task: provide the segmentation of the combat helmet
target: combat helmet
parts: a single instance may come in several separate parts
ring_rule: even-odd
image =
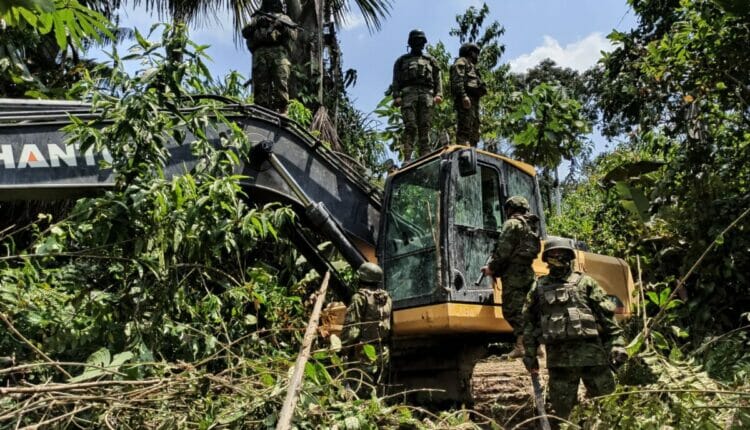
[[[408,39],[408,46],[414,46],[420,44],[427,44],[427,39],[424,31],[420,29],[414,29],[409,32]]]
[[[571,239],[565,238],[553,237],[548,239],[544,245],[544,250],[542,254],[542,261],[547,262],[547,257],[549,252],[553,250],[564,250],[568,260],[572,261],[576,258],[575,255],[575,251]]]
[[[261,11],[269,13],[283,13],[283,6],[281,0],[262,0],[260,8]]]
[[[381,268],[376,264],[369,262],[365,262],[358,268],[357,273],[359,280],[361,284],[369,285],[373,285],[380,284],[383,280],[383,272]]]
[[[477,44],[473,43],[465,43],[463,44],[462,44],[459,50],[459,57],[463,57],[467,56],[471,51],[475,52],[479,54],[481,50],[479,46]]]
[[[526,198],[522,196],[512,196],[507,199],[504,205],[505,210],[512,213],[520,212],[521,213],[525,213],[530,210],[530,206]]]

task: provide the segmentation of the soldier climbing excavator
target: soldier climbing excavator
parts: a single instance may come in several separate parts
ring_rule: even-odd
[[[495,243],[505,216],[501,205],[509,195],[523,195],[530,203],[532,212],[540,216],[542,238],[547,236],[534,167],[496,154],[464,146],[447,146],[423,156],[387,177],[384,190],[374,187],[351,161],[330,150],[294,122],[263,108],[226,102],[223,113],[245,131],[254,147],[249,160],[243,160],[240,173],[247,177],[241,184],[254,202],[277,201],[290,206],[299,215],[292,239],[318,271],[336,270],[317,250],[318,235],[331,242],[353,268],[366,261],[379,262],[385,273],[384,285],[393,300],[392,381],[404,387],[438,389],[433,398],[470,403],[498,399],[514,400],[512,389],[529,386],[517,383],[517,378],[529,378],[518,361],[516,373],[500,374],[495,370],[482,370],[480,360],[487,356],[487,344],[511,340],[512,329],[502,315],[500,282],[487,277],[477,286],[474,282]],[[0,200],[43,200],[75,197],[114,186],[111,172],[100,170],[98,160],[109,154],[80,153],[76,144],[66,145],[62,127],[70,123],[69,114],[88,120],[100,117],[88,105],[68,102],[5,100],[0,100]],[[615,302],[620,318],[630,315],[633,282],[628,265],[621,259],[587,252],[584,244],[577,245],[577,268],[595,278]],[[195,165],[188,147],[175,144],[170,149],[171,157],[166,176],[177,175]],[[346,302],[352,293],[338,277],[333,284],[338,295]],[[538,258],[533,265],[537,274],[546,273],[546,266]]]

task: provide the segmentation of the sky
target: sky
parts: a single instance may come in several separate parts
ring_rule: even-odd
[[[521,72],[548,57],[561,65],[582,71],[594,64],[602,51],[612,49],[606,37],[613,29],[626,30],[634,26],[634,15],[625,0],[486,0],[490,10],[490,21],[498,20],[507,29],[501,41],[507,48],[500,62],[509,62],[513,71]],[[365,112],[371,112],[382,98],[392,79],[392,66],[395,59],[407,50],[406,42],[409,30],[419,28],[426,32],[430,44],[442,40],[448,49],[456,55],[459,45],[457,38],[449,36],[450,29],[455,26],[455,16],[471,6],[481,7],[481,0],[393,0],[393,6],[380,31],[370,33],[354,6],[343,29],[339,32],[343,53],[344,69],[352,68],[358,71],[357,83],[349,92],[357,108]],[[214,61],[209,65],[214,76],[222,77],[232,70],[237,70],[249,77],[251,57],[243,43],[236,44],[229,14],[225,13],[205,20],[200,27],[191,29],[191,38],[198,43],[211,45],[208,52]],[[142,7],[136,10],[122,10],[121,26],[136,27],[144,33],[160,18],[147,12]],[[133,45],[133,41],[125,41],[126,46]]]

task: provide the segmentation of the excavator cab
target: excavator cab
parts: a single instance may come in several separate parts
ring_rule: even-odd
[[[487,277],[477,284],[481,269],[494,247],[505,219],[503,203],[510,195],[522,195],[528,199],[535,214],[541,211],[538,186],[533,167],[495,154],[461,146],[450,146],[421,159],[392,175],[386,182],[378,258],[385,270],[385,287],[391,295],[394,303],[394,328],[397,335],[432,334],[479,330],[494,333],[510,332],[510,326],[502,323],[500,287]]]

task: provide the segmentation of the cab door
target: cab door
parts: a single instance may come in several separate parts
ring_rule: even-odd
[[[485,277],[479,285],[474,284],[481,274],[480,269],[485,264],[499,237],[503,221],[501,183],[501,172],[493,165],[480,162],[474,174],[469,176],[453,175],[451,179],[452,207],[449,211],[449,225],[450,233],[448,237],[452,285],[451,301],[455,302],[493,304],[493,287],[491,278]],[[459,170],[454,168],[454,173]]]

